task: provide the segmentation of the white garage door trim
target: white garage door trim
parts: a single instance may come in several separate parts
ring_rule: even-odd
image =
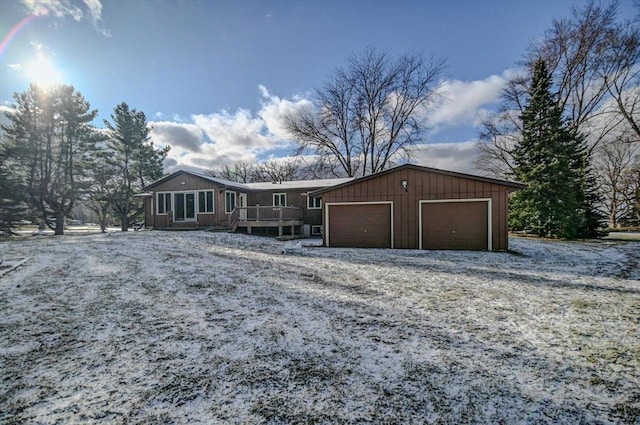
[[[330,222],[329,217],[330,219],[329,207],[334,205],[338,206],[343,205],[382,205],[386,204],[390,206],[390,248],[393,249],[394,247],[394,214],[393,201],[376,201],[366,202],[335,202],[325,203],[325,222],[326,230],[325,234],[327,247],[330,247],[330,227],[329,229]]]
[[[491,198],[471,198],[467,199],[449,199],[427,200],[419,200],[419,249],[423,250],[423,231],[422,208],[423,204],[438,203],[445,203],[478,202],[487,202],[487,247],[488,251],[492,251],[492,216],[491,212],[492,200]]]

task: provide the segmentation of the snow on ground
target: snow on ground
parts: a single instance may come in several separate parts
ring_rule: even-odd
[[[511,239],[512,253],[306,248],[301,255],[280,255],[284,243],[262,237],[198,232],[133,232],[116,234],[29,238],[0,243],[0,253],[6,258],[30,257],[30,261],[0,279],[0,423],[503,423],[640,423],[640,243],[564,242]]]

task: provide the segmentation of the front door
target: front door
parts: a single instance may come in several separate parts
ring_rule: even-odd
[[[182,193],[174,193],[174,222],[195,222],[195,201],[196,197],[194,192],[186,192]]]
[[[247,206],[247,194],[245,193],[239,193],[238,198],[238,204],[237,206],[243,208],[239,210],[239,220],[247,221],[247,211],[245,207]]]

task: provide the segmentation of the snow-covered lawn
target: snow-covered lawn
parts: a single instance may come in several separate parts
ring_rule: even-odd
[[[640,243],[576,243],[511,239],[512,253],[305,248],[302,255],[280,255],[283,243],[268,238],[199,232],[132,232],[121,234],[29,238],[0,243],[3,258],[31,258],[24,265],[0,278],[0,423],[409,423],[639,423],[640,417]]]

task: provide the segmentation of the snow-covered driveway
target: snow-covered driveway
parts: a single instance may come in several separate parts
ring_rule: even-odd
[[[31,261],[0,278],[0,423],[539,423],[639,423],[640,415],[640,244],[577,243],[511,239],[511,248],[520,254],[505,253],[306,248],[302,255],[280,256],[283,243],[268,238],[198,232],[142,232],[122,234],[34,238],[0,243],[0,252],[5,258],[30,257]]]

